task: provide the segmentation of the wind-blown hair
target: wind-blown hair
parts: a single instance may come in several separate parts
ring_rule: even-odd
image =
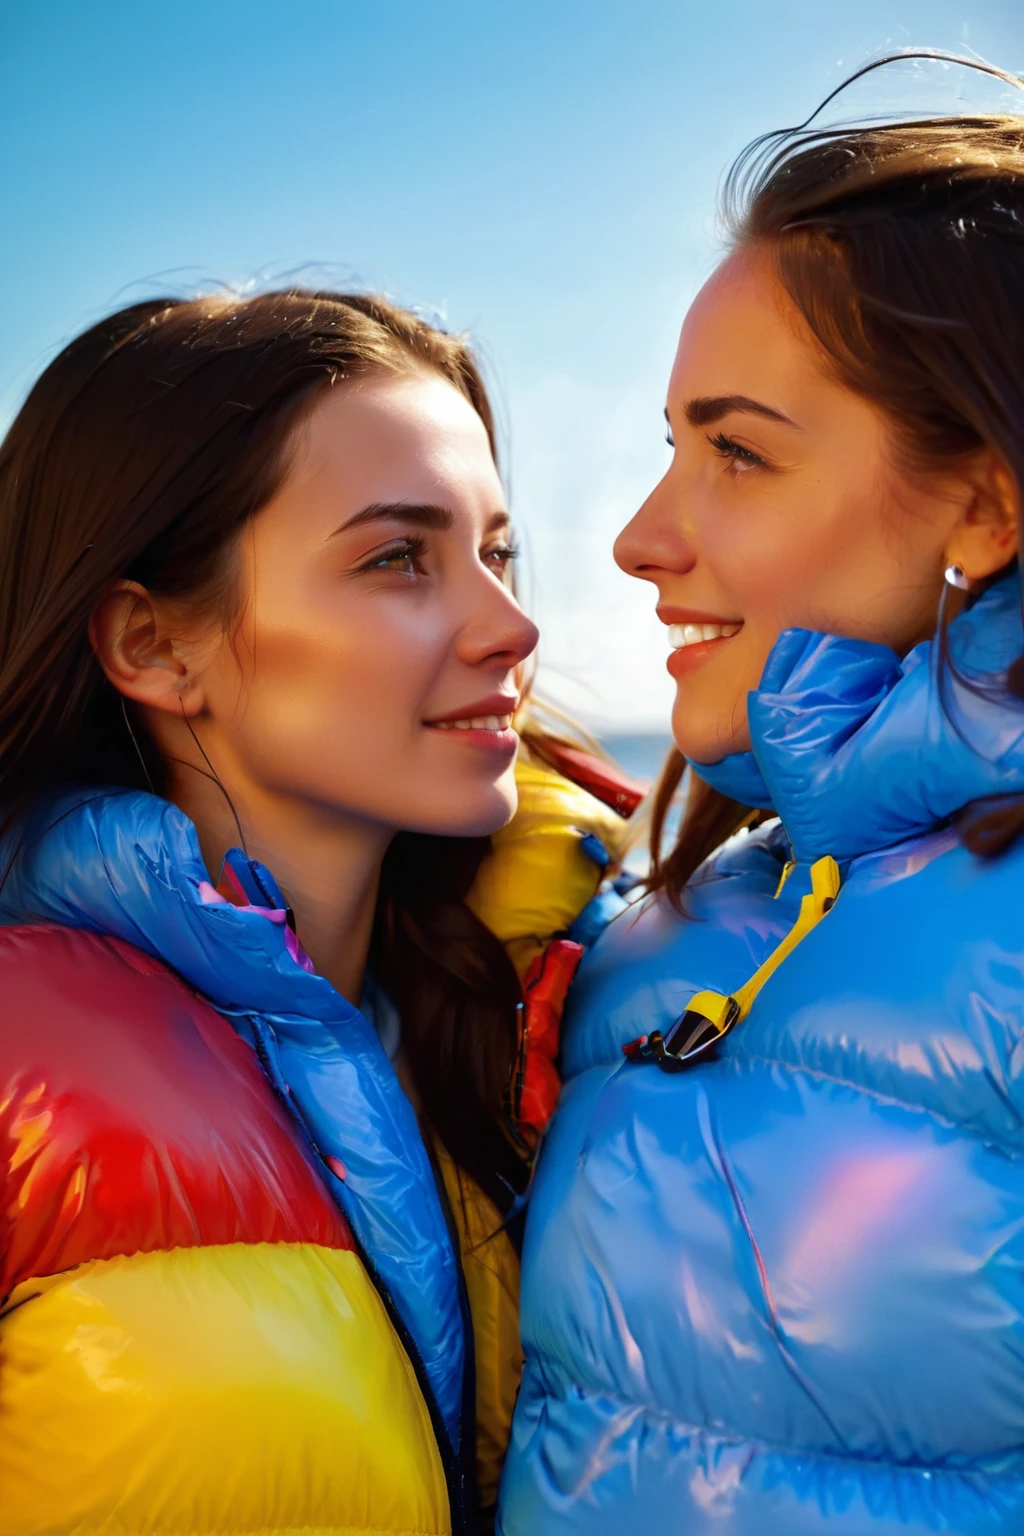
[[[837,380],[881,409],[891,425],[896,454],[909,472],[943,467],[984,446],[993,449],[1021,489],[1024,472],[1024,116],[990,115],[875,124],[861,128],[791,129],[767,135],[745,149],[725,180],[723,210],[730,250],[753,250],[766,259],[818,343]],[[719,843],[757,815],[692,777],[687,809],[676,847],[661,855],[665,823],[686,765],[676,751],[667,762],[654,803],[652,885],[680,908],[686,881]],[[1024,806],[1010,803],[962,822],[963,841],[980,853],[997,854],[1024,830]],[[911,57],[941,58],[976,69],[1019,87],[1016,77],[969,60],[925,52]],[[1004,684],[1024,698],[1023,656],[1010,667]],[[908,57],[902,53],[877,61],[847,80],[828,101],[862,75]]]
[[[0,804],[9,818],[32,797],[62,782],[162,789],[167,783],[152,744],[137,749],[123,697],[107,682],[88,641],[89,618],[104,590],[121,577],[230,619],[237,594],[234,536],[272,497],[284,477],[295,432],[325,388],[373,372],[435,371],[458,389],[478,412],[495,450],[494,420],[482,377],[467,342],[378,297],[293,289],[244,298],[151,299],[111,315],[71,342],[36,382],[0,449]],[[505,1099],[518,1047],[519,980],[501,944],[470,911],[464,900],[489,840],[400,835],[386,855],[371,954],[377,981],[390,992],[403,1017],[403,1046],[425,1115],[453,1157],[503,1208],[525,1179],[524,1162],[505,1124]]]

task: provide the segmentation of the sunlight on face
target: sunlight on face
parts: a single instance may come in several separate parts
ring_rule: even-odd
[[[741,252],[724,263],[700,292],[684,323],[669,387],[667,413],[674,453],[668,472],[617,540],[615,554],[621,568],[658,586],[658,614],[676,645],[667,664],[678,685],[672,731],[681,750],[694,761],[710,763],[750,746],[745,704],[782,629],[798,627],[887,643],[901,654],[933,631],[942,584],[945,546],[959,511],[938,482],[912,483],[896,468],[887,422],[872,405],[830,377],[823,354],[766,262]]]
[[[537,630],[519,609],[510,587],[509,523],[483,422],[463,396],[440,377],[424,373],[407,376],[380,375],[338,387],[321,398],[299,435],[293,462],[279,493],[248,524],[239,542],[245,599],[240,627],[220,648],[203,678],[211,755],[233,764],[233,777],[327,813],[359,818],[393,829],[460,835],[491,833],[505,823],[515,807],[514,760],[517,742],[508,724],[518,693],[516,670],[536,644]],[[474,719],[474,730],[452,725]]]

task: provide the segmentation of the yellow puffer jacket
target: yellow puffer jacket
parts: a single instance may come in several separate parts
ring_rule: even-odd
[[[370,1536],[450,1536],[446,1472],[413,1366],[364,1264],[354,1235],[250,1046],[182,976],[120,935],[47,916],[45,891],[12,877],[4,891],[7,921],[0,937],[0,1536]],[[521,811],[487,859],[474,900],[497,933],[524,953],[569,921],[594,890],[599,873],[578,848],[580,829],[617,832],[602,805],[524,761]],[[441,1152],[440,1163],[458,1233],[475,1333],[480,1481],[485,1504],[494,1498],[520,1367],[517,1333],[518,1260],[493,1207]],[[48,858],[57,905],[93,866],[107,879],[116,839],[102,834],[104,806],[95,800],[55,823]],[[172,839],[158,878],[168,923],[196,893],[180,875],[186,853]],[[260,943],[266,919],[221,911]],[[110,796],[110,812],[122,829],[133,797]],[[171,812],[142,796],[136,809],[141,821]],[[202,912],[203,934],[220,932],[215,905]],[[117,843],[117,855],[137,856],[135,833]],[[153,861],[131,869],[152,880]],[[336,1178],[347,1178],[343,1165],[326,1160]]]
[[[509,825],[492,839],[492,851],[481,867],[469,897],[469,905],[507,947],[521,977],[534,958],[541,953],[553,935],[568,927],[596,892],[601,872],[580,845],[587,832],[598,837],[613,864],[621,860],[629,823],[592,794],[523,750],[517,764],[518,810]]]

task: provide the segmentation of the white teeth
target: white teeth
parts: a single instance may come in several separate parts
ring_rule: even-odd
[[[434,723],[434,728],[448,730],[454,729],[461,730],[481,729],[496,732],[504,731],[510,728],[513,717],[511,713],[502,716],[492,715],[481,717],[471,717],[460,720]]]
[[[743,625],[737,623],[671,624],[668,629],[668,638],[670,646],[674,649],[681,649],[707,641],[730,637],[736,634]]]

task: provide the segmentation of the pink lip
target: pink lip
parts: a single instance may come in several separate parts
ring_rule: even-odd
[[[711,656],[716,649],[728,644],[736,635],[718,637],[711,640],[699,642],[681,649],[671,651],[666,662],[666,668],[672,676],[678,679],[686,675]],[[701,622],[695,620],[674,622]],[[716,622],[711,619],[702,622]]]
[[[744,621],[706,612],[667,604],[659,604],[656,609],[659,620],[667,626],[681,624],[695,624],[738,625],[735,634],[696,643],[681,649],[671,651],[666,661],[666,670],[676,679],[682,678],[698,667],[712,655],[716,649],[726,644],[742,631]]]
[[[742,625],[743,620],[675,606],[658,604],[656,614],[660,621],[667,626],[675,624],[733,624]]]
[[[437,737],[488,752],[498,759],[508,763],[514,758],[518,749],[519,738],[516,732],[510,728],[502,731],[487,730],[478,728],[441,730],[433,728],[433,734]]]
[[[499,694],[494,694],[484,699],[457,708],[447,713],[424,721],[427,726],[441,725],[460,720],[492,715],[500,716],[515,713],[519,702],[518,697]],[[488,735],[496,734],[488,731]],[[473,732],[464,732],[468,735]]]

